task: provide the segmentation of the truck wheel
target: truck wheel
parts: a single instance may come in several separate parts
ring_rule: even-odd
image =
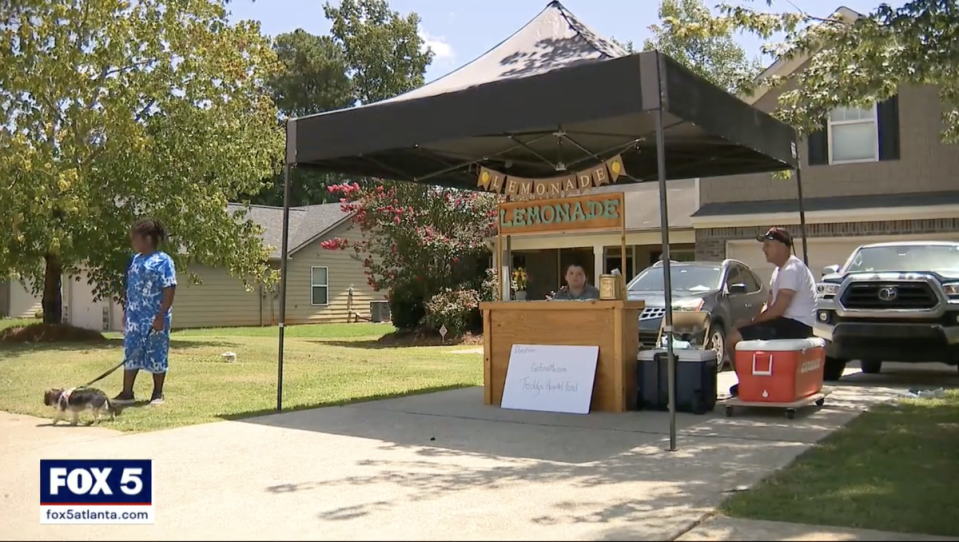
[[[824,381],[837,381],[842,377],[847,361],[828,357],[826,359],[824,370]]]
[[[881,371],[883,361],[869,360],[860,360],[861,371],[866,374],[879,374]]]

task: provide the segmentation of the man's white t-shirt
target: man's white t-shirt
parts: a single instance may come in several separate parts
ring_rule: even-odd
[[[785,264],[773,272],[771,282],[773,297],[773,303],[775,303],[780,289],[791,290],[795,293],[783,316],[803,323],[811,327],[814,323],[815,317],[816,281],[814,275],[804,263],[792,254]]]

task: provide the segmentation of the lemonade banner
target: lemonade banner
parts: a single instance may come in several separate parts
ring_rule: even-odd
[[[509,175],[481,166],[477,186],[487,191],[507,195],[514,199],[532,199],[564,197],[606,184],[615,182],[626,172],[620,155],[616,155],[598,166],[586,169],[574,174],[542,179],[531,179]]]

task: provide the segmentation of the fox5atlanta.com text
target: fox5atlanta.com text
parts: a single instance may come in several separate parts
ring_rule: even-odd
[[[155,523],[153,500],[152,471],[152,460],[147,459],[123,460],[40,460],[40,524],[151,524]]]

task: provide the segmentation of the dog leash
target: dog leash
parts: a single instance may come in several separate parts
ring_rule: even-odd
[[[102,374],[93,380],[82,386],[79,388],[87,388],[105,378],[113,373],[125,364],[127,360],[125,359],[118,364]],[[146,343],[156,332],[155,330],[151,328],[140,347],[141,351],[145,347]]]
[[[102,380],[113,373],[126,363],[126,360],[123,360],[117,365],[110,369],[93,380],[92,380],[79,388],[87,388],[98,382]]]

